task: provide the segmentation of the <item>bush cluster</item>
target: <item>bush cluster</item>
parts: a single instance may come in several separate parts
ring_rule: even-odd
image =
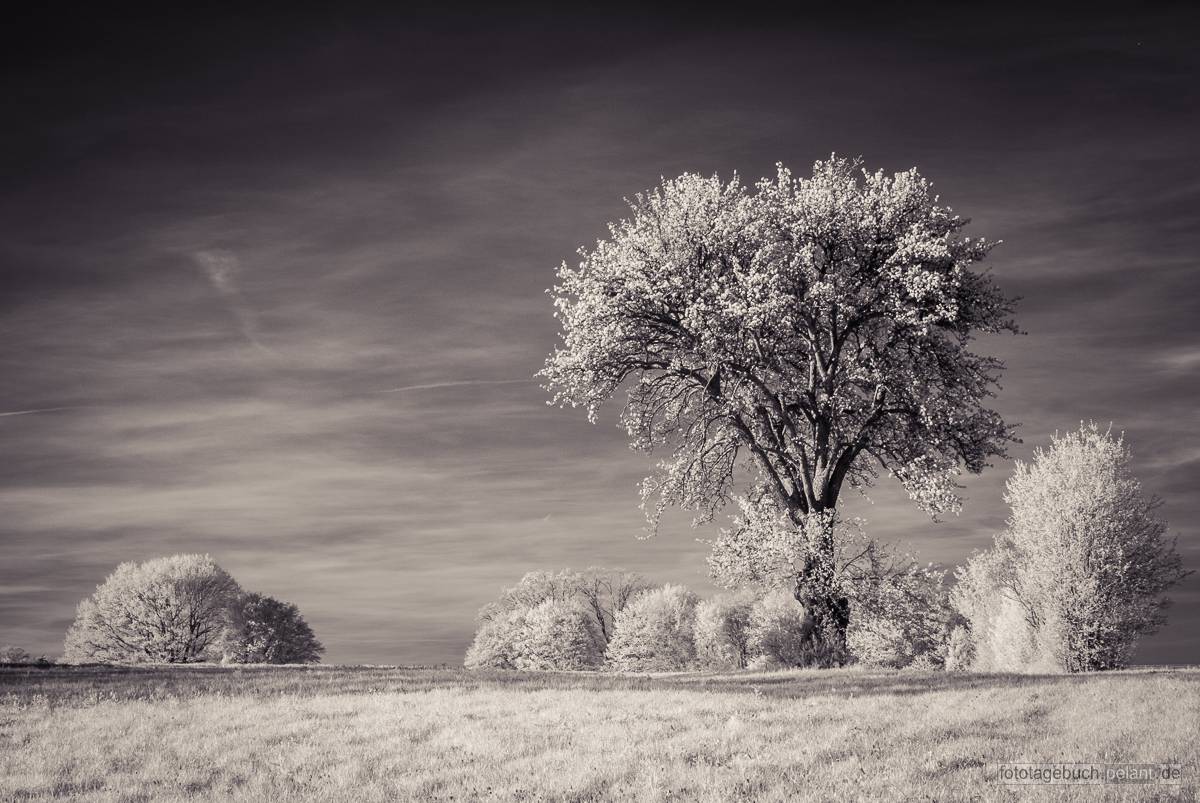
[[[566,570],[557,573],[532,572],[481,611],[479,626],[464,663],[474,669],[615,670],[633,672],[679,671],[697,668],[720,669],[805,667],[822,663],[812,650],[812,619],[789,591],[777,590],[762,592],[742,590],[702,600],[681,585],[646,586],[642,583],[612,614],[608,640],[578,590],[583,575]],[[902,579],[881,584],[858,608],[850,640],[853,657],[876,667],[940,666],[945,662],[947,623],[951,617],[938,574],[913,570]],[[921,622],[940,623],[922,627]]]

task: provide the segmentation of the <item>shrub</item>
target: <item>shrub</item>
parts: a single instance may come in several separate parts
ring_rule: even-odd
[[[813,622],[804,609],[791,593],[783,589],[777,589],[767,593],[753,604],[750,615],[749,628],[749,648],[754,657],[751,664],[754,668],[801,667],[821,663],[824,656],[818,654],[821,642],[808,639],[813,627]]]
[[[696,607],[694,631],[694,639],[697,659],[701,666],[717,669],[745,668],[750,660],[750,620],[754,597],[744,592],[718,595],[712,599],[699,602]]]
[[[697,599],[694,594],[681,586],[667,585],[660,588],[645,590],[634,597],[616,617],[614,635],[608,646],[606,655],[613,668],[623,671],[672,671],[686,668],[694,663],[696,656],[693,632]]]
[[[619,570],[592,567],[581,573],[569,570],[528,572],[515,586],[503,590],[497,602],[486,604],[479,612],[477,632],[464,660],[464,667],[475,669],[512,669],[523,668],[572,669],[594,667],[602,663],[605,648],[613,632],[615,617],[634,595],[646,587],[640,575]],[[556,628],[571,642],[567,647],[555,647],[545,641]],[[556,603],[531,618],[534,611],[548,602]]]
[[[854,600],[848,636],[848,646],[852,655],[860,662],[870,666],[894,668],[915,667],[940,668],[945,664],[947,640],[953,616],[944,584],[944,573],[928,567],[911,566],[895,574],[877,576],[860,586]]]
[[[324,649],[295,605],[256,593],[246,593],[232,605],[230,626],[227,630],[223,645],[224,660],[233,663],[258,663],[281,664],[318,663]]]
[[[527,670],[581,670],[597,668],[603,661],[603,647],[602,638],[588,610],[576,603],[547,599],[531,609],[521,617],[521,625],[515,635],[512,662],[516,668]]]

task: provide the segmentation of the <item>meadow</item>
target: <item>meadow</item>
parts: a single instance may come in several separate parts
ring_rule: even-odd
[[[1055,800],[1196,799],[1200,725],[1200,669],[1142,670],[1071,676],[994,675],[846,669],[762,673],[639,675],[495,672],[377,667],[51,667],[0,667],[0,799],[111,801],[254,800],[277,801],[494,800],[606,801],[853,800]],[[1037,762],[1157,763],[1172,760],[1183,765],[1184,783],[1178,786],[1007,786],[998,782],[996,764]]]

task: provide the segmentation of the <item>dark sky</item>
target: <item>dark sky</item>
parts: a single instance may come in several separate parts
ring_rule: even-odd
[[[1188,566],[1200,569],[1200,269],[1200,102],[1196,14],[1179,7],[1074,17],[981,10],[791,19],[746,11],[737,19],[620,11],[567,16],[453,13],[152,18],[129,16],[10,19],[4,33],[0,216],[0,641],[56,655],[76,604],[120,562],[185,551],[210,553],[246,587],[298,603],[336,662],[460,662],[477,608],[528,569],[620,565],[706,592],[703,537],[679,515],[654,539],[644,541],[636,487],[651,460],[628,450],[611,417],[592,427],[578,411],[551,409],[532,376],[556,342],[549,297],[554,268],[623,213],[622,198],[687,170],[759,178],[781,160],[799,172],[836,150],[888,171],[918,166],[955,210],[975,220],[967,233],[1005,240],[989,261],[1002,287],[1023,298],[1018,319],[1028,334],[984,343],[1009,363],[997,409],[1021,427],[1017,458],[1087,418],[1125,430],[1145,489],[1159,495]],[[968,484],[963,514],[934,525],[887,483],[852,504],[876,536],[914,546],[925,559],[952,565],[987,543],[1006,517],[1001,492],[1012,465],[1003,461]],[[1200,580],[1178,588],[1170,625],[1141,647],[1140,662],[1200,662]]]

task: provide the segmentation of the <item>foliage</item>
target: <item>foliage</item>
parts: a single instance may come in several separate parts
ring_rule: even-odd
[[[797,527],[767,499],[738,498],[740,512],[730,528],[722,528],[716,540],[710,542],[709,573],[716,582],[726,588],[757,586],[769,589],[794,589],[807,564],[812,562],[822,539],[832,534],[834,550],[830,583],[837,593],[854,597],[862,587],[896,571],[906,562],[904,556],[896,556],[866,535],[862,519],[845,519],[834,510],[808,516]]]
[[[890,574],[880,574],[858,587],[854,600],[848,643],[850,651],[859,662],[872,666],[894,668],[916,666],[924,668],[942,668],[946,661],[947,639],[957,621],[949,602],[944,582],[945,573],[928,566],[910,564],[904,570]]]
[[[693,637],[697,597],[682,586],[668,584],[660,588],[644,590],[634,597],[616,616],[614,636],[608,645],[606,656],[612,667],[622,671],[668,671],[685,669],[695,662],[696,654]]]
[[[954,597],[956,607],[971,623],[977,651],[977,665],[1008,669],[1047,668],[1070,672],[1117,668],[1127,664],[1141,635],[1155,632],[1165,620],[1166,591],[1186,576],[1173,539],[1166,538],[1166,524],[1155,514],[1160,500],[1145,495],[1130,469],[1130,453],[1123,439],[1090,423],[1077,431],[1053,438],[1049,449],[1039,449],[1031,463],[1018,462],[1004,497],[1011,507],[1007,530],[996,537],[993,549],[966,565]]]
[[[526,573],[515,586],[505,589],[497,601],[486,605],[480,611],[478,629],[463,664],[472,669],[558,668],[563,669],[594,667],[599,664],[613,629],[614,618],[633,595],[646,586],[640,575],[619,570],[592,567],[581,573],[566,569],[557,572],[537,571]],[[557,627],[572,642],[568,645],[555,645],[543,642]],[[557,603],[547,607],[531,619],[535,610],[549,602]]]
[[[754,598],[749,592],[720,594],[711,599],[699,601],[696,608],[694,631],[694,640],[697,658],[701,666],[714,669],[728,669],[745,668],[750,660],[750,621]]]
[[[319,663],[324,648],[295,605],[256,593],[245,593],[231,607],[231,620],[222,644],[224,661],[235,663],[265,663],[276,664]]]
[[[467,651],[464,660],[464,666],[468,669],[516,669],[516,645],[523,631],[527,607],[514,610],[493,613],[485,618],[481,618],[472,642]]]
[[[516,585],[503,590],[498,600],[484,607],[480,612],[481,618],[490,618],[496,615],[516,610],[532,608],[546,600],[570,601],[576,598],[581,580],[580,573],[565,569],[557,572],[545,571],[531,571],[522,576]]]
[[[975,662],[975,645],[972,639],[969,624],[961,622],[951,626],[946,642],[945,658],[943,668],[947,671],[962,671],[969,670]]]
[[[229,624],[230,606],[242,592],[234,580],[207,555],[188,554],[122,564],[98,587],[93,595],[79,604],[76,619],[67,633],[64,660],[72,662],[153,662],[179,663],[212,660],[218,657],[219,642]]]
[[[824,656],[820,653],[822,646],[809,638],[814,626],[812,618],[790,593],[781,589],[768,592],[756,601],[751,610],[749,626],[749,646],[754,658],[752,665],[758,668],[797,667],[825,664]]]
[[[732,496],[743,468],[753,476],[743,507],[768,508],[778,521],[808,532],[807,517],[834,509],[844,485],[865,486],[882,470],[898,478],[918,505],[933,513],[958,507],[954,478],[961,467],[976,473],[1012,439],[1011,429],[984,402],[994,389],[1001,362],[968,350],[977,333],[1014,330],[1010,303],[986,274],[971,269],[989,253],[993,243],[960,235],[967,222],[939,203],[930,185],[915,169],[891,176],[859,170],[862,163],[834,157],[815,164],[811,178],[796,178],[785,167],[753,187],[688,173],[632,200],[629,217],[609,227],[609,237],[580,252],[579,267],[561,266],[553,292],[563,340],[541,372],[556,404],[584,407],[593,422],[602,404],[627,387],[622,421],[635,449],[671,448],[656,474],[643,483],[643,501],[653,528],[668,505],[694,510],[699,522],[711,519]],[[808,558],[796,578],[820,628],[845,633],[846,602],[834,589],[835,533],[829,528],[810,539]]]
[[[1028,671],[1045,665],[1039,654],[1039,647],[1024,606],[1017,600],[1013,586],[1014,557],[1001,545],[973,556],[956,571],[956,582],[950,594],[951,605],[967,622],[970,645],[964,649],[972,658],[970,668],[980,671]]]
[[[937,666],[942,662],[950,612],[941,573],[917,565],[911,556],[895,552],[866,536],[861,519],[843,519],[832,511],[807,518],[802,527],[790,526],[772,505],[739,500],[743,511],[732,528],[722,530],[712,547],[709,562],[711,576],[726,587],[751,586],[798,591],[796,579],[813,558],[815,542],[830,530],[835,533],[831,584],[836,594],[850,601],[851,618],[847,635],[849,652],[858,660],[873,665],[897,667],[919,662]]]
[[[603,641],[589,610],[578,603],[547,599],[527,611],[521,619],[521,626],[515,639],[512,662],[515,668],[527,670],[584,670],[597,668],[603,661]]]
[[[20,647],[12,645],[4,645],[0,650],[0,664],[32,664],[47,665],[54,662],[45,655],[40,655],[36,657],[24,649]]]
[[[590,567],[580,574],[578,585],[578,594],[584,601],[602,638],[603,644],[607,645],[614,633],[615,617],[635,595],[651,587],[640,574],[619,569],[609,569],[597,567]]]

